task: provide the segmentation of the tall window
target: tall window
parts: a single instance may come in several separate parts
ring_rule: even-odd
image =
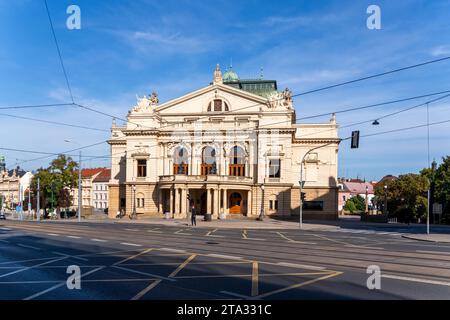
[[[137,159],[137,177],[146,177],[147,173],[146,171],[147,167],[147,161],[143,159],[139,159],[138,161]]]
[[[220,99],[216,99],[214,100],[208,104],[207,111],[209,112],[213,111],[218,112],[225,111],[229,111],[229,107],[227,103],[224,101]]]
[[[174,155],[173,174],[182,174],[187,175],[188,173],[188,164],[189,156],[187,150],[183,147],[179,147],[175,149]]]
[[[269,177],[272,178],[280,178],[281,169],[280,162],[281,162],[280,159],[272,159],[270,160],[269,161]]]
[[[216,151],[214,148],[208,146],[203,149],[202,156],[201,175],[216,174],[217,172]]]
[[[243,149],[240,147],[236,146],[231,149],[229,156],[230,160],[229,169],[229,175],[234,176],[245,176],[245,153]]]

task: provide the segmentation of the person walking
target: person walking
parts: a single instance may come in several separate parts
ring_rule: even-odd
[[[194,203],[191,208],[191,224],[192,226],[196,226],[196,209]]]

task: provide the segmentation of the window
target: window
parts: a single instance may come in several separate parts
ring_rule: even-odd
[[[245,176],[245,155],[244,150],[240,147],[236,146],[231,149],[229,157],[230,158],[229,171],[229,175],[234,176]]]
[[[270,200],[269,203],[269,209],[272,210],[276,210],[274,211],[278,210],[278,200]]]
[[[147,173],[146,171],[147,165],[147,161],[143,159],[139,159],[138,161],[137,159],[137,177],[146,177]]]
[[[269,161],[269,177],[272,178],[280,178],[281,167],[280,166],[280,159],[273,159]]]
[[[179,147],[175,149],[174,156],[173,174],[182,174],[187,175],[188,173],[188,162],[189,158],[187,150],[183,147]]]
[[[144,198],[143,194],[138,194],[137,197],[136,202],[137,202],[136,206],[139,208],[144,208],[145,204],[144,202]]]
[[[213,148],[208,146],[203,149],[202,156],[201,175],[215,174],[217,173],[216,156],[216,150]]]
[[[319,211],[323,211],[323,201],[304,201],[303,204],[303,208],[304,210]]]
[[[269,209],[272,210],[273,210],[273,200],[270,200],[269,203]]]
[[[216,99],[214,100],[208,104],[207,110],[208,112],[215,111],[213,112],[229,111],[229,107],[227,103],[224,101],[220,99]]]

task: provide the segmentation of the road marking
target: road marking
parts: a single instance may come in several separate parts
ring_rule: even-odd
[[[382,277],[387,278],[393,279],[400,280],[415,282],[431,284],[447,286],[450,286],[450,282],[448,282],[433,280],[417,278],[408,277],[385,274],[382,274]]]
[[[245,238],[248,240],[265,241],[265,239],[259,238]]]
[[[305,244],[310,244],[314,245],[318,243],[311,242],[307,242],[294,240],[289,238],[280,232],[275,232],[279,235],[286,240],[290,241],[289,242]]]
[[[353,245],[342,241],[337,240],[328,238],[327,237],[314,234],[312,235],[320,238],[333,242],[341,244],[348,245],[352,246]]]
[[[182,231],[185,231],[190,229],[181,229],[175,232],[174,233],[174,234],[187,235],[191,235],[193,234],[187,233],[182,233]]]
[[[132,231],[135,232],[140,230],[138,229],[134,229],[126,228],[124,230],[128,231]]]
[[[325,270],[326,268],[324,267],[308,265],[291,263],[285,262],[278,262],[277,265],[289,267],[299,268],[303,269],[318,270]]]
[[[107,242],[107,240],[101,239],[93,238],[89,240],[92,240],[90,241],[103,242]]]
[[[143,245],[131,243],[125,242],[121,242],[120,244],[128,246],[133,246],[140,247]]]
[[[243,258],[244,257],[232,256],[228,255],[214,254],[207,254],[207,256],[219,258],[230,259],[238,260],[242,260]]]
[[[178,266],[178,268],[169,275],[169,278],[173,278],[174,277],[190,262],[197,256],[197,254],[193,254],[185,260],[182,264]]]
[[[65,285],[67,285],[66,281],[62,281],[62,282],[45,290],[39,292],[23,299],[24,300],[31,300],[44,294],[54,290]],[[106,268],[103,266],[98,268],[97,268],[81,275],[80,278],[81,278],[88,275],[98,271],[101,269]]]
[[[0,242],[6,243],[10,243],[11,242],[6,240],[0,239]]]
[[[147,232],[160,233],[164,233],[161,231],[156,231],[160,229],[161,228],[154,228],[150,230],[147,230]]]
[[[158,250],[165,251],[180,253],[187,253],[185,252],[187,251],[183,250],[168,248],[161,248]]]
[[[150,285],[141,291],[133,297],[132,296],[131,300],[138,300],[144,295],[158,285],[163,280],[156,280]]]
[[[436,251],[432,251],[420,250],[416,250],[416,252],[421,253],[437,254],[450,255],[450,252]]]
[[[75,255],[69,255],[64,253],[53,251],[52,252],[52,253],[70,258],[77,259],[83,261],[88,261],[88,259],[87,258],[83,258]]]
[[[257,261],[253,261],[252,264],[252,287],[251,296],[257,296],[259,292],[258,281],[258,263]]]
[[[61,257],[48,261],[35,265],[23,268],[18,270],[12,271],[8,273],[0,275],[0,279],[1,278],[14,274],[28,270],[41,266],[47,264],[59,261],[68,258],[66,257]]]
[[[370,243],[369,245],[356,245],[348,244],[343,246],[347,247],[360,248],[366,249],[383,250],[385,249],[381,247],[369,247]]]
[[[280,293],[286,291],[296,288],[302,287],[319,281],[323,280],[340,275],[343,272],[333,272],[333,273],[314,279],[304,282],[297,284],[296,284],[283,288],[268,292],[264,294],[259,295],[252,298],[256,298],[259,299],[264,298],[268,296]]]
[[[247,239],[248,238],[247,235],[247,230],[244,229],[242,233],[242,237],[243,239]]]
[[[147,253],[153,250],[152,248],[149,248],[134,255],[126,258],[113,264],[113,266],[124,263],[125,262],[135,258],[139,256]]]
[[[216,229],[212,230],[208,232],[207,232],[205,236],[212,237],[222,237],[222,238],[225,236],[217,235],[213,235],[211,234],[215,232],[219,229]]]
[[[124,267],[117,265],[113,265],[113,269],[114,268],[130,272],[138,274],[147,276],[161,280],[165,280],[173,282],[177,281],[175,279],[162,276],[145,272],[140,271]]]
[[[77,236],[69,235],[65,237],[76,239],[80,239],[82,237]]]
[[[2,227],[0,227],[0,230],[8,231],[12,230],[10,228]]]
[[[54,236],[59,236],[59,234],[51,233],[47,233],[47,235]]]
[[[40,248],[28,245],[22,244],[16,244],[19,246],[26,248],[38,250],[42,250]]]
[[[245,295],[243,295],[227,291],[221,291],[219,292],[227,295],[229,295],[239,298],[246,300],[251,299],[253,298]]]

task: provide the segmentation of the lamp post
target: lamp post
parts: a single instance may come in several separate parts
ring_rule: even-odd
[[[265,188],[263,184],[261,186],[262,195],[262,199],[260,215],[258,219],[259,221],[263,221],[264,217],[264,188]]]
[[[384,185],[384,193],[385,197],[384,206],[384,214],[387,214],[387,187],[388,189],[387,185]]]

